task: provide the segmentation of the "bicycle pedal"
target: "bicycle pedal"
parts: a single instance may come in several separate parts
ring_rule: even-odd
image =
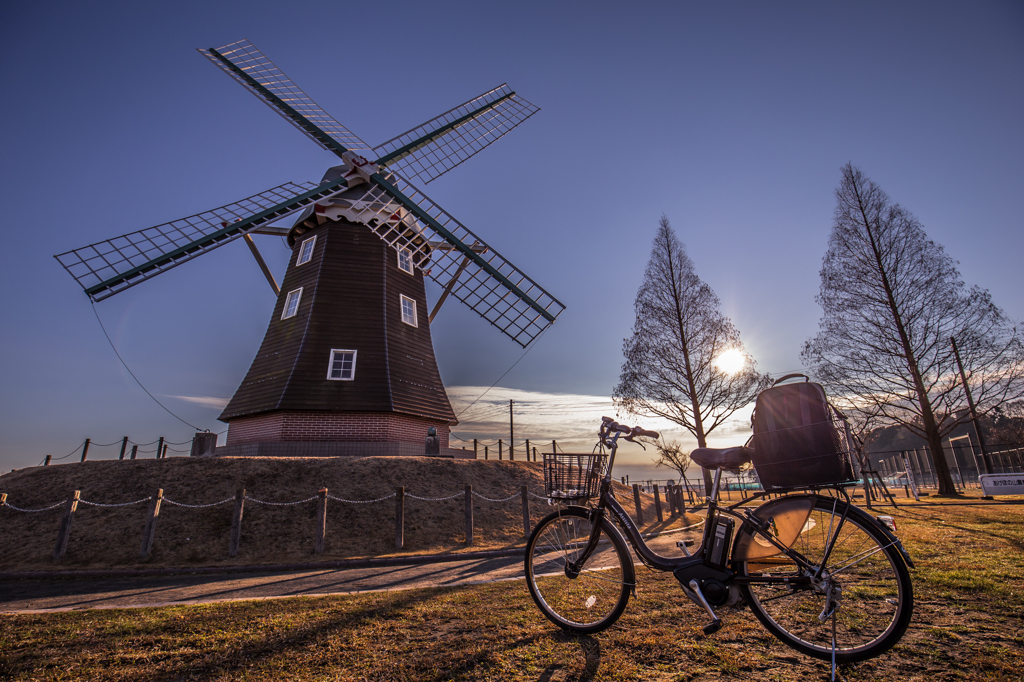
[[[720,630],[723,625],[723,621],[717,618],[711,623],[705,626],[702,629],[704,635],[708,636]]]
[[[692,556],[691,552],[687,548],[695,544],[694,540],[690,539],[683,539],[685,540],[680,540],[675,543],[676,545],[687,557]]]
[[[708,615],[712,618],[712,622],[703,628],[705,636],[711,635],[721,629],[723,622],[717,616],[704,596],[699,584],[696,580],[690,580],[688,584],[690,590],[697,598],[698,604],[704,608]]]

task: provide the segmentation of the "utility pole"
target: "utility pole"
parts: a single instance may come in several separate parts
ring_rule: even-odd
[[[955,338],[951,337],[951,342],[954,353],[965,390],[968,404],[975,427],[982,455],[982,459],[986,474],[992,474],[992,469],[985,441],[972,396],[956,342]]]
[[[514,433],[513,410],[513,400],[510,398],[509,403],[510,431],[510,442],[509,447],[510,461],[514,461]]]

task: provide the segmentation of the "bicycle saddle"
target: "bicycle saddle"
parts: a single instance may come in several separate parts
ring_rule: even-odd
[[[696,448],[690,454],[690,459],[705,469],[715,469],[720,468],[728,470],[737,470],[743,465],[752,461],[752,449],[745,446],[728,448]]]

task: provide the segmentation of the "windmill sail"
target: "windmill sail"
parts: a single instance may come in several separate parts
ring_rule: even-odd
[[[377,157],[376,163],[428,183],[462,163],[494,142],[537,112],[539,108],[519,96],[506,85],[502,85],[458,106],[431,120],[374,148],[373,152]]]
[[[302,222],[313,212],[364,224],[396,249],[409,249],[421,271],[461,301],[525,348],[562,312],[565,306],[396,172],[397,168],[428,183],[468,159],[540,110],[503,84],[373,149],[320,108],[259,50],[244,40],[219,48],[199,49],[202,54],[324,148],[342,157],[346,164],[330,171],[320,185],[288,183],[225,206],[54,256],[96,302],[303,208]]]
[[[326,201],[319,202],[316,211],[327,218],[348,220],[365,224],[378,236],[396,249],[408,249],[422,272],[519,344],[525,347],[556,319],[565,306],[525,274],[410,183],[395,173],[382,172],[373,175],[370,183],[359,185]]]
[[[312,183],[287,183],[236,202],[208,211],[93,244],[54,256],[95,301],[101,300],[236,239],[246,233],[298,211],[346,188],[343,179],[319,185]]]
[[[261,100],[322,147],[339,155],[348,149],[370,155],[370,147],[327,113],[307,95],[270,60],[246,39],[219,48],[199,49],[198,51],[253,93]]]

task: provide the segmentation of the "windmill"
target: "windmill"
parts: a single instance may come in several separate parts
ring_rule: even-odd
[[[456,422],[437,369],[428,325],[449,295],[459,300],[524,348],[550,325],[565,306],[424,194],[399,172],[426,184],[473,156],[540,110],[503,84],[373,148],[332,118],[247,40],[198,51],[318,144],[341,158],[342,163],[327,170],[320,182],[286,183],[225,206],[97,243],[55,256],[95,303],[234,240],[245,239],[278,298],[265,337],[251,367],[219,419],[229,424],[227,447],[217,454],[296,456],[423,454],[424,437],[433,426],[443,447],[448,445],[449,426]],[[253,234],[282,235],[293,251],[280,288],[251,239]],[[430,314],[426,314],[425,276],[441,286],[441,294]],[[291,226],[274,225],[293,215]]]

